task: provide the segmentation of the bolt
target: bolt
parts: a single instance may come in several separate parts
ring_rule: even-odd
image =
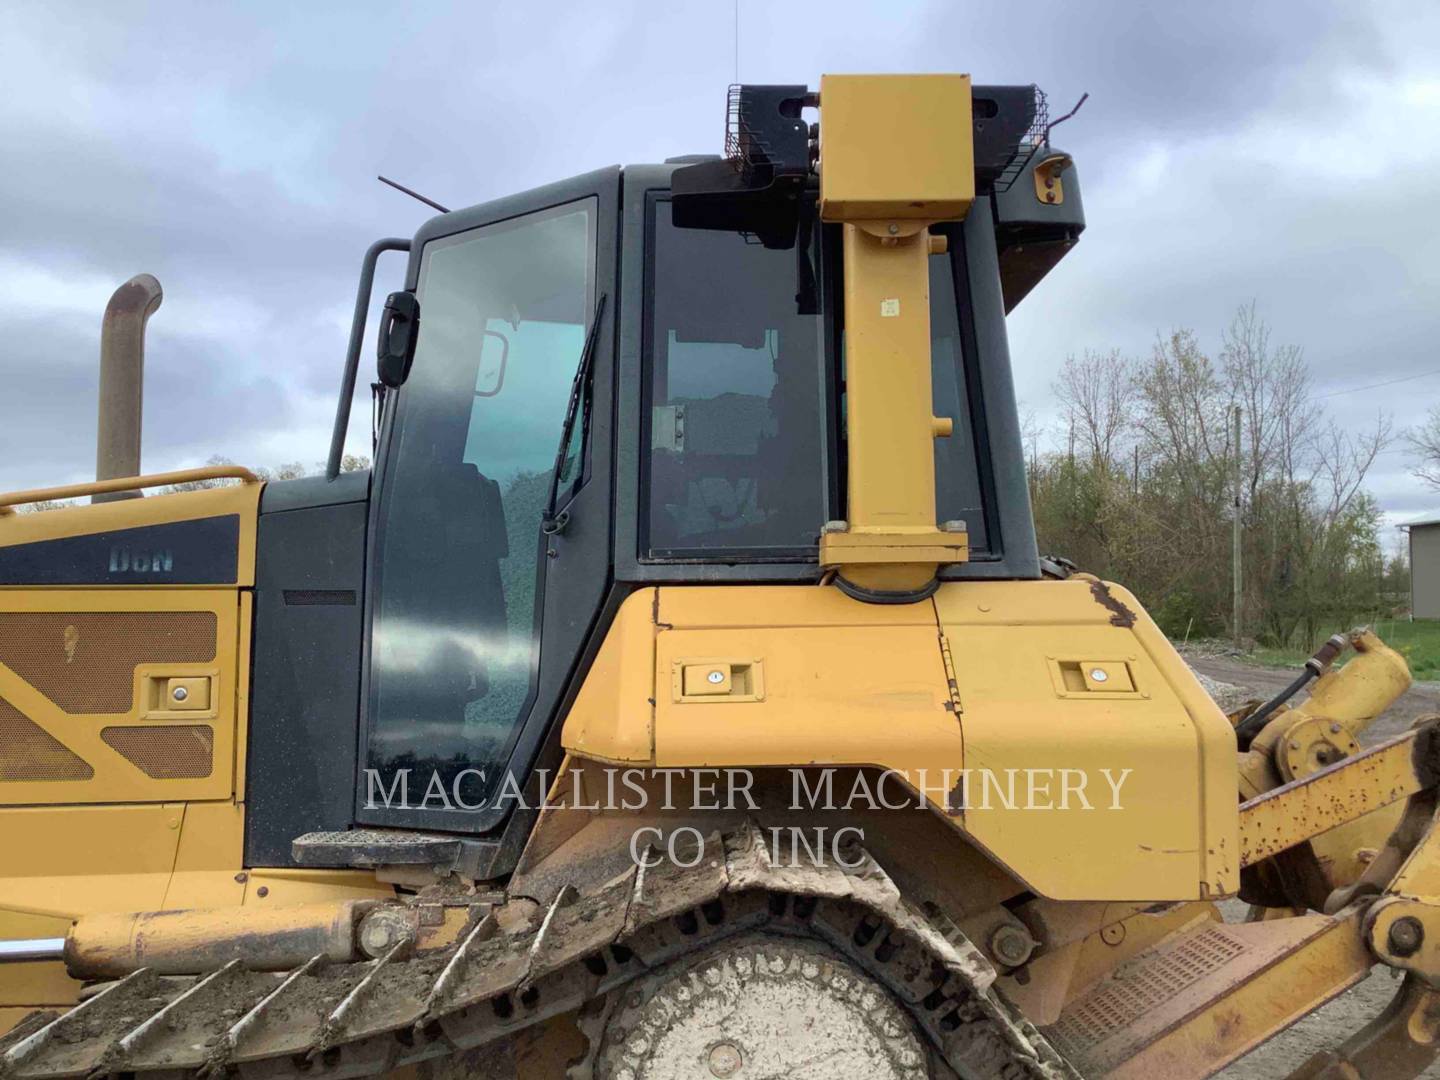
[[[1300,750],[1300,743],[1296,740],[1291,740],[1289,743],[1289,748],[1292,750]]]
[[[888,227],[888,232],[891,236],[898,234],[899,229],[897,224],[890,224]]]
[[[743,1058],[738,1047],[728,1042],[722,1042],[713,1047],[709,1052],[708,1061],[710,1071],[713,1077],[726,1078],[735,1076],[743,1065]]]
[[[1330,726],[1330,732],[1337,734],[1341,731],[1341,725],[1337,722],[1332,722]]]
[[[183,686],[179,686],[174,689],[172,695],[174,700],[183,702],[189,697],[188,690]]]
[[[1003,924],[994,930],[990,939],[991,952],[1000,962],[1009,967],[1019,967],[1029,959],[1035,947],[1035,943],[1027,931],[1021,927],[1009,924]]]
[[[238,883],[245,883],[248,879],[248,874],[242,871],[234,875],[234,880]]]
[[[1388,934],[1388,947],[1391,952],[1400,957],[1408,957],[1413,955],[1419,950],[1424,938],[1424,929],[1419,920],[1412,916],[1405,916],[1395,921],[1390,927]]]
[[[719,670],[712,670],[707,675],[707,681],[712,684],[719,684],[723,682],[725,677],[723,671]]]
[[[257,897],[264,898],[268,896],[269,890],[267,886],[261,885],[256,891]]]

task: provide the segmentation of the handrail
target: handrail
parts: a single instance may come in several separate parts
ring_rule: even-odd
[[[373,281],[379,256],[386,251],[410,251],[411,242],[402,238],[386,238],[374,242],[367,250],[363,259],[347,349],[340,393],[325,473],[327,480],[335,481],[341,470],[345,438],[347,433],[369,305],[373,289]]]
[[[72,498],[90,495],[157,487],[167,485],[214,479],[230,478],[238,479],[247,484],[260,482],[260,478],[247,468],[234,465],[215,465],[135,477],[119,478],[17,492],[0,495],[0,516],[14,514],[13,507],[43,501]]]

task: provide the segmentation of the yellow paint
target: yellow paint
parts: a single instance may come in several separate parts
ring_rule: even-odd
[[[257,485],[261,482],[254,473],[244,467],[232,465],[213,465],[198,468],[138,476],[111,478],[0,494],[0,515],[12,514],[15,507],[44,502],[65,500],[119,492],[136,492],[154,488],[193,482],[220,479],[237,479],[248,485]]]
[[[975,196],[971,104],[971,81],[969,75],[823,75],[821,82],[821,213],[826,220],[875,220],[888,219],[936,221],[963,218]]]
[[[1061,154],[1049,154],[1034,166],[1032,172],[1035,194],[1038,201],[1051,205],[1063,205],[1065,198],[1062,175],[1065,169],[1070,168],[1073,162],[1069,155]]]
[[[1037,894],[1061,900],[1194,900],[1235,891],[1238,885],[1235,752],[1232,728],[1130,595],[1111,585],[1110,597],[1133,612],[1134,626],[1116,626],[1087,581],[956,582],[942,586],[933,603],[874,606],[851,600],[835,589],[797,586],[667,587],[632,597],[601,651],[610,655],[601,681],[584,687],[562,737],[571,755],[668,767],[740,767],[865,764],[897,771],[942,814]],[[653,693],[656,686],[674,686],[675,671],[704,658],[752,657],[765,667],[765,696],[750,703]],[[963,768],[990,770],[1003,786],[1011,769],[1055,770],[1033,799],[1054,809],[1024,811],[1024,784],[1008,809],[1002,788],[991,788],[990,809],[982,808],[972,775],[972,806],[961,815],[949,813],[950,791]],[[1055,656],[1100,657],[1134,680],[1134,692],[1058,693],[1047,667]],[[1090,811],[1075,794],[1073,773],[1065,808],[1060,806],[1059,770],[1087,770]],[[1103,778],[1106,768],[1119,780],[1119,804]],[[955,693],[952,698],[941,629],[952,659]],[[615,637],[641,643],[624,650]],[[649,638],[637,623],[649,619]]]
[[[1129,1051],[1113,1070],[1106,1063],[1083,1060],[1076,1063],[1085,1075],[1103,1075],[1114,1080],[1155,1080],[1159,1078],[1208,1076],[1368,975],[1375,960],[1364,946],[1355,909],[1349,909],[1332,920],[1315,915],[1235,928],[1250,939],[1250,948],[1266,948],[1265,937],[1297,939],[1271,963],[1258,970],[1247,970],[1244,977],[1216,989],[1222,991],[1209,997],[1195,996],[1193,1011],[1181,1021],[1152,1034],[1142,1017],[1131,1018],[1126,1034],[1138,1028],[1151,1038],[1143,1048],[1124,1044],[1124,1037],[1113,1040],[1119,1047],[1102,1042],[1098,1048],[1111,1050],[1117,1057]],[[1297,932],[1308,925],[1316,929],[1305,938]]]
[[[1091,811],[1010,811],[992,796],[990,809],[975,808],[964,816],[967,833],[1041,895],[1063,899],[1189,899],[1230,893],[1238,887],[1235,743],[1229,723],[1136,600],[1117,585],[1108,594],[1133,615],[1134,626],[1115,626],[1116,613],[1098,600],[1091,581],[972,582],[944,584],[934,598],[965,704],[964,725],[967,765],[1007,778],[1009,769],[1085,770]],[[1124,664],[1137,692],[1058,692],[1051,674],[1054,660],[1103,656],[1107,665]],[[1103,858],[1076,859],[1075,852],[1103,853]]]
[[[1330,670],[1312,685],[1308,699],[1292,710],[1307,716],[1320,717],[1340,723],[1353,734],[1359,734],[1393,701],[1410,687],[1412,678],[1406,661],[1368,629],[1355,634],[1352,640],[1357,653],[1343,667]]]
[[[61,936],[80,915],[252,905],[283,908],[301,904],[394,896],[394,890],[363,871],[246,870],[243,865],[245,722],[249,712],[250,647],[256,522],[260,484],[232,487],[0,517],[0,546],[233,513],[241,518],[238,586],[5,587],[0,589],[0,611],[212,611],[217,615],[215,660],[196,664],[140,664],[133,673],[130,711],[123,714],[69,715],[10,670],[0,664],[0,696],[88,761],[96,772],[92,781],[0,783],[0,834],[0,939]],[[154,780],[99,739],[104,725],[178,723],[213,726],[215,770],[204,780]],[[60,962],[0,966],[0,1032],[37,1006],[72,1004],[80,985],[67,978]],[[202,679],[212,698],[205,708],[173,708],[165,695],[172,679]],[[73,628],[56,646],[73,657],[85,644]]]
[[[1287,849],[1315,835],[1356,820],[1424,789],[1425,781],[1415,761],[1415,733],[1411,732],[1376,746],[1343,763],[1285,787],[1277,788],[1243,804],[1240,814],[1240,865],[1251,865]],[[1383,842],[1385,834],[1376,834],[1375,841]]]
[[[235,706],[238,722],[235,730],[233,767],[235,800],[242,804],[246,801],[249,721],[251,710],[251,695],[250,676],[252,668],[253,608],[253,592],[243,589],[239,595],[239,608],[237,616],[237,630],[238,650]]]
[[[214,660],[195,663],[142,663],[134,667],[131,706],[125,713],[69,714],[5,665],[0,663],[0,696],[92,767],[94,776],[86,780],[0,782],[0,805],[43,805],[227,798],[233,793],[236,683],[240,677],[238,662],[238,590],[231,589],[151,588],[137,589],[0,589],[0,612],[75,612],[208,611],[216,614],[216,650]],[[189,779],[154,779],[103,740],[102,729],[113,726],[164,726],[171,723],[211,727],[214,766],[209,777]],[[179,712],[162,706],[164,687],[175,677],[204,678],[215,688],[211,709]]]
[[[930,345],[929,259],[936,249],[927,230],[930,223],[963,218],[975,196],[970,81],[968,76],[824,76],[821,87],[821,218],[843,223],[848,477],[847,528],[821,535],[820,565],[837,568],[845,580],[869,590],[912,591],[931,581],[938,566],[968,559],[968,539],[961,525],[942,532],[935,520],[934,438],[950,436],[952,426],[934,416]]]
[[[395,887],[377,881],[372,872],[353,870],[315,870],[284,868],[263,868],[248,871],[244,904],[282,906],[318,903],[335,900],[389,898],[395,895]]]
[[[657,600],[657,589],[640,589],[624,600],[576,699],[565,720],[562,737],[564,745],[585,756],[618,762],[649,762],[653,753],[654,639],[656,630],[653,613]]]
[[[180,841],[184,805],[140,804],[122,806],[9,808],[0,813],[0,850],[5,852],[0,879],[0,911],[16,911],[70,918],[89,911],[150,909],[162,905]]]

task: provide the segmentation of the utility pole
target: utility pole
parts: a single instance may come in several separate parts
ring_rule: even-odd
[[[1233,607],[1232,620],[1234,644],[1237,649],[1242,648],[1242,626],[1241,527],[1242,460],[1241,455],[1241,408],[1237,403],[1233,411],[1233,436],[1234,458],[1232,574],[1233,578]]]

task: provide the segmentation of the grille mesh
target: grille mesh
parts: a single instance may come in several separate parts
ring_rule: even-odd
[[[1079,1057],[1100,1042],[1132,1025],[1136,1019],[1168,1003],[1194,984],[1242,955],[1246,946],[1218,922],[1194,932],[1141,965],[1121,969],[1093,991],[1066,1007],[1058,1023],[1045,1032],[1067,1056]]]
[[[0,612],[0,661],[69,714],[112,714],[128,712],[133,704],[133,680],[138,663],[194,663],[214,661],[216,649],[216,615],[212,612]]]
[[[92,767],[4,699],[0,699],[0,782],[35,781],[65,781],[88,780],[94,776]]]
[[[153,779],[196,779],[208,777],[213,769],[213,730],[206,725],[177,725],[173,726],[110,726],[102,729],[101,737],[104,742],[134,764]]]

